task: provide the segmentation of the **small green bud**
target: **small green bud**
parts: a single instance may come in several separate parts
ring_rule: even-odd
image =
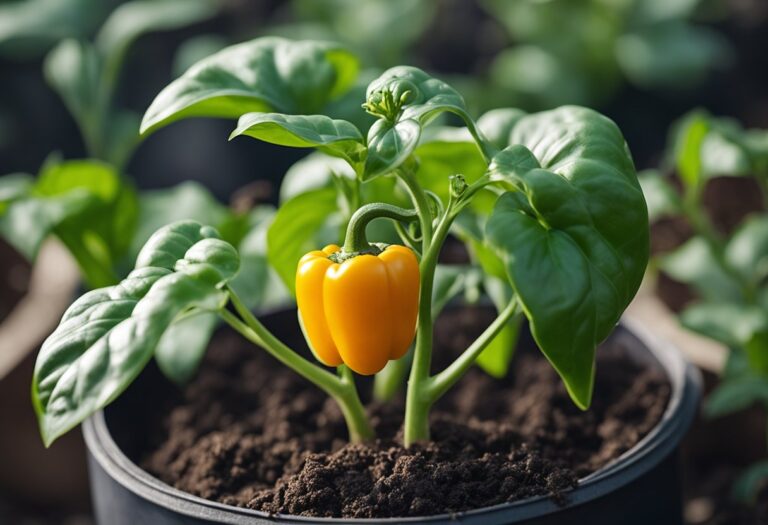
[[[450,193],[454,198],[458,198],[462,196],[468,187],[468,185],[464,176],[460,174],[456,174],[449,177]]]

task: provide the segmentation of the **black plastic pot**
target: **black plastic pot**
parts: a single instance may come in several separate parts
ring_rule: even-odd
[[[531,524],[590,524],[657,525],[682,523],[681,494],[677,450],[696,412],[700,393],[700,378],[697,370],[688,364],[677,350],[656,339],[643,328],[622,323],[611,337],[621,338],[637,360],[665,371],[672,385],[670,402],[659,424],[634,447],[605,467],[580,480],[580,486],[567,494],[568,505],[561,507],[545,496],[455,514],[425,517],[370,520],[316,519],[295,516],[270,516],[264,513],[210,501],[174,489],[140,469],[116,443],[111,430],[118,442],[125,443],[131,428],[128,412],[119,402],[94,416],[83,425],[88,450],[93,504],[98,522],[104,525],[229,523],[234,524],[285,523],[404,523]]]

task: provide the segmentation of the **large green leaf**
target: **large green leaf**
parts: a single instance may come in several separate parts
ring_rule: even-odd
[[[195,116],[237,118],[248,112],[277,112],[289,114],[316,114],[329,102],[344,93],[353,83],[357,72],[357,60],[347,51],[335,44],[309,41],[296,42],[276,37],[266,37],[229,47],[197,63],[183,75],[165,88],[155,99],[144,116],[140,132],[146,133],[180,119]]]
[[[499,108],[484,113],[477,121],[477,126],[481,131],[486,139],[499,150],[504,149],[509,143],[510,135],[517,122],[527,114],[523,111],[515,108]]]
[[[233,277],[238,268],[238,254],[232,246],[218,238],[215,229],[190,221],[167,225],[152,236],[139,255],[135,270],[118,285],[89,292],[76,301],[65,313],[58,327],[42,346],[34,371],[32,396],[44,441],[47,445],[117,397],[135,378],[151,357],[164,332],[179,315],[192,309],[216,311],[226,303],[226,294],[219,287]]]
[[[499,153],[489,169],[496,178],[502,178],[515,189],[500,197],[486,226],[486,237],[504,260],[509,279],[530,322],[532,334],[543,352],[559,373],[575,403],[583,409],[589,406],[593,389],[595,348],[612,330],[639,287],[649,256],[649,232],[646,206],[625,141],[616,125],[605,117],[587,108],[566,107],[521,118],[513,128],[510,139],[514,146]],[[541,167],[526,170],[525,153],[519,148],[527,148]]]
[[[352,124],[344,120],[332,119],[324,115],[288,115],[276,113],[249,113],[240,117],[237,128],[232,132],[230,139],[243,134],[270,143],[285,146],[303,148],[315,148],[327,154],[345,159],[352,166],[356,166],[364,160],[365,148],[360,131]]]

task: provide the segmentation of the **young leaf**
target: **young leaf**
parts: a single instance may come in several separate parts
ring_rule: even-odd
[[[362,134],[354,125],[344,120],[335,120],[323,115],[287,115],[276,113],[249,113],[240,117],[237,128],[230,134],[230,139],[243,134],[270,143],[285,146],[303,148],[315,148],[327,154],[345,159],[353,167],[362,161],[365,151]]]
[[[478,357],[476,363],[488,374],[497,378],[502,378],[507,375],[516,347],[522,323],[522,315],[516,315],[509,321],[505,325]],[[513,294],[508,283],[489,274],[484,281],[484,286],[498,313],[508,304]]]
[[[227,243],[216,238],[215,229],[187,220],[164,227],[152,236],[139,255],[135,270],[118,285],[89,292],[76,301],[65,313],[58,327],[42,346],[34,371],[32,397],[45,444],[50,445],[54,440],[115,399],[135,378],[151,357],[162,335],[178,315],[191,309],[218,311],[227,299],[220,285],[232,278],[238,268],[238,253]]]
[[[467,112],[463,99],[460,94],[446,83],[431,76],[418,68],[407,66],[397,66],[386,71],[368,86],[364,107],[368,112],[382,118],[369,129],[367,141],[369,150],[365,168],[364,179],[368,179],[397,169],[408,157],[417,146],[422,128],[441,113],[450,112],[460,117],[479,144],[481,150],[486,151],[489,145],[480,138],[474,122]]]
[[[608,336],[639,287],[649,256],[649,233],[646,207],[624,139],[613,122],[591,110],[575,107],[566,107],[521,118],[511,132],[511,142],[519,145],[512,155],[502,152],[494,159],[492,169],[496,177],[505,177],[515,190],[500,197],[486,226],[486,238],[504,260],[509,279],[530,322],[531,331],[539,346],[563,379],[572,399],[581,409],[589,406],[593,388],[595,346]],[[526,171],[520,167],[527,167],[520,146],[528,148],[542,168]]]
[[[296,42],[276,37],[266,37],[229,47],[197,63],[183,75],[165,88],[155,99],[144,116],[140,133],[146,133],[183,118],[198,116],[236,118],[248,112],[277,112],[291,114],[317,114],[328,102],[342,94],[353,84],[358,69],[357,60],[350,53],[334,44],[310,41]]]
[[[159,368],[165,376],[177,384],[183,385],[193,378],[198,369],[209,343],[214,330],[218,323],[218,314],[206,311],[199,311],[192,315],[183,316],[174,322],[167,328],[157,344],[154,355]]]
[[[378,176],[392,171],[401,165],[413,152],[418,144],[422,128],[416,120],[406,119],[393,123],[383,120],[376,121],[369,131],[367,159],[365,163],[364,180],[369,180]]]
[[[300,258],[307,252],[332,242],[338,242],[338,229],[335,238],[320,239],[327,230],[329,220],[338,218],[337,194],[333,188],[324,188],[301,194],[282,204],[267,232],[268,260],[293,295],[295,287],[295,272]]]
[[[698,111],[689,114],[677,124],[677,128],[674,132],[674,144],[673,148],[675,165],[680,178],[687,187],[696,188],[701,184],[703,176],[701,161],[701,153],[702,145],[711,127],[709,116],[702,112]]]
[[[416,67],[408,66],[396,66],[384,72],[380,77],[369,84],[366,95],[366,108],[369,112],[377,114],[390,121],[416,120],[421,126],[425,126],[440,113],[448,111],[457,115],[469,126],[475,126],[467,112],[463,98],[458,92],[446,83],[429,75]],[[391,96],[395,107],[387,107],[385,100]]]

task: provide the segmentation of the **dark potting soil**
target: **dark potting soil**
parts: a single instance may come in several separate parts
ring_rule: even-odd
[[[155,403],[148,429],[135,429],[149,437],[136,454],[146,470],[178,489],[212,500],[274,513],[359,518],[416,516],[461,511],[539,495],[549,495],[559,502],[567,502],[567,490],[576,486],[579,478],[603,466],[636,444],[660,420],[671,391],[663,372],[633,363],[620,341],[607,341],[599,349],[594,403],[587,413],[575,408],[551,366],[534,352],[518,351],[510,376],[498,381],[474,369],[432,410],[432,441],[407,449],[401,448],[402,399],[390,404],[371,403],[368,408],[379,438],[372,443],[347,445],[345,426],[337,406],[314,387],[232,333],[222,332],[216,337],[197,378],[166,406]],[[438,321],[436,332],[436,367],[444,366],[448,356],[459,352],[492,320],[492,313],[482,308],[447,311]],[[362,391],[369,390],[370,382],[361,381]]]

